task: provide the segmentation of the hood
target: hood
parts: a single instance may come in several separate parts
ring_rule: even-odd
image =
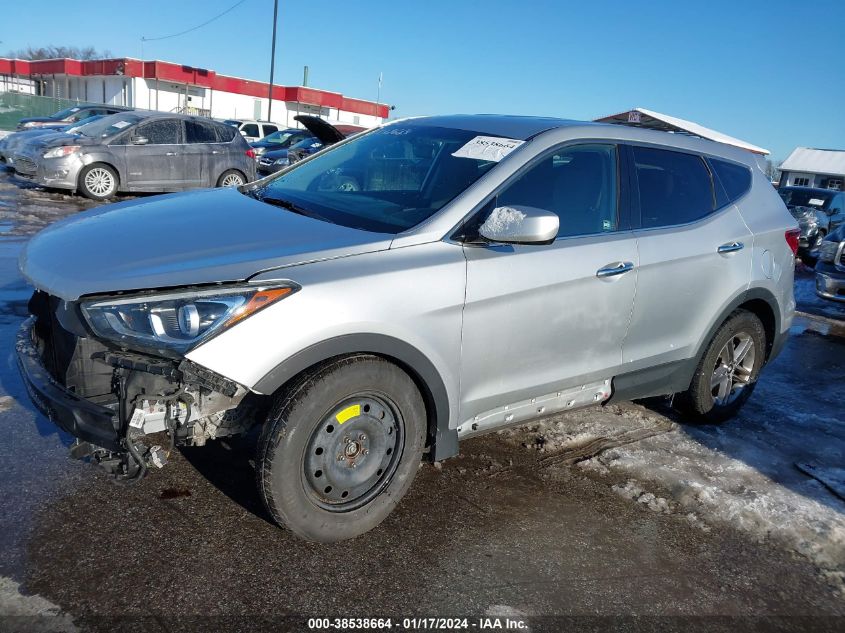
[[[326,121],[316,116],[308,115],[298,115],[293,118],[302,124],[319,140],[325,145],[329,145],[340,141],[344,139],[345,135],[332,125]]]
[[[267,151],[262,154],[262,158],[275,160],[287,157],[289,150],[287,149],[279,149],[277,150]]]
[[[110,205],[55,223],[31,239],[22,252],[19,264],[23,276],[38,288],[68,301],[75,300],[84,295],[246,280],[259,272],[306,262],[389,249],[393,236],[353,229],[302,216],[244,195],[232,187],[167,195]]]
[[[818,219],[818,216],[823,212],[818,209],[806,206],[797,206],[793,205],[788,207],[788,209],[791,214],[799,223],[809,223]]]
[[[79,134],[74,134],[53,130],[48,134],[36,135],[25,140],[25,144],[21,148],[23,152],[33,155],[39,154],[45,150],[51,148],[66,145],[70,145],[89,146],[101,144],[101,140],[96,138],[87,137]]]
[[[7,136],[0,143],[5,142],[4,147],[11,149],[15,149],[39,137],[44,137],[45,141],[48,136],[53,137],[64,133],[52,128],[47,127],[43,128],[37,128],[14,133]]]

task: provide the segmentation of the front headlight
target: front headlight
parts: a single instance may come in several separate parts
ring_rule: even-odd
[[[297,291],[299,287],[293,284],[270,286],[218,288],[99,300],[82,303],[81,309],[92,330],[100,337],[126,347],[143,350],[166,356],[182,355],[195,346],[268,306]]]
[[[288,164],[288,160],[286,156],[285,158],[280,158],[274,161],[274,164],[279,165],[284,165]]]
[[[31,121],[23,124],[22,128],[32,128],[40,125],[39,124],[38,122]]]
[[[47,151],[43,154],[43,158],[59,158],[70,155],[80,150],[80,146],[67,145],[69,146],[63,146],[57,147]]]

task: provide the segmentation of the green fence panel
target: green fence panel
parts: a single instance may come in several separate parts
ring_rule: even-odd
[[[14,130],[19,120],[26,117],[45,117],[61,110],[78,104],[79,102],[65,99],[32,95],[15,92],[0,92],[0,130]]]

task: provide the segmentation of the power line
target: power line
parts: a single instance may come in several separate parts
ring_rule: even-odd
[[[154,38],[141,37],[141,41],[156,41],[178,37],[197,30],[207,25],[232,11],[247,0],[240,0],[232,6],[221,13],[198,25],[178,33]]]

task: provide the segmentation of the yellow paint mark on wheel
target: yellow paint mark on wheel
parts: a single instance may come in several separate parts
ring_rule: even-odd
[[[343,424],[350,419],[359,416],[361,412],[361,407],[359,404],[355,404],[348,407],[343,410],[336,415],[336,419],[339,424]]]

